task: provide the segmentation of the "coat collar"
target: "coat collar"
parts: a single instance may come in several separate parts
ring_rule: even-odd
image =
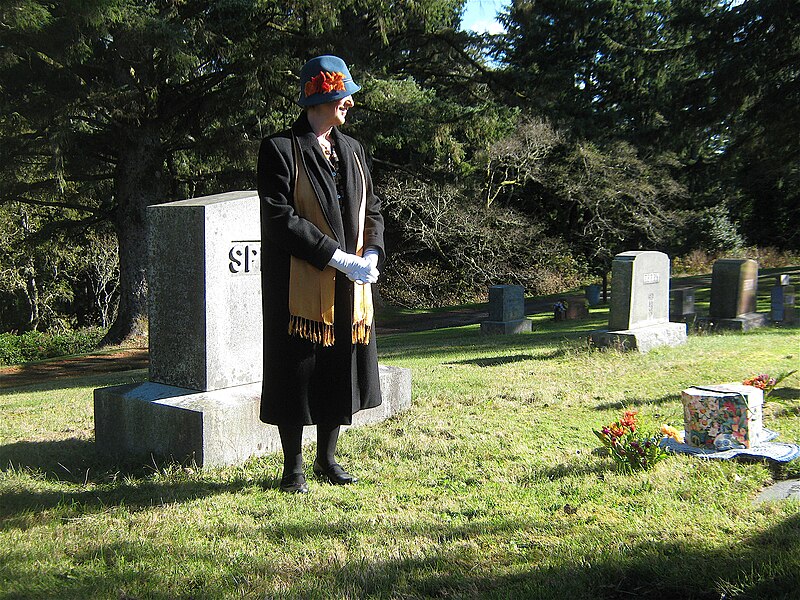
[[[317,142],[316,136],[309,123],[305,112],[303,112],[294,124],[292,130],[298,142],[301,153],[301,157],[318,200],[330,227],[341,246],[345,247],[344,225],[339,207],[334,181],[330,174],[329,164]]]
[[[304,111],[294,124],[292,130],[298,141],[304,163],[316,194],[327,220],[343,250],[351,245],[346,241],[354,240],[357,234],[358,226],[357,222],[360,197],[360,178],[354,156],[354,150],[347,137],[334,127],[331,134],[336,145],[344,195],[344,218],[340,209],[334,180],[331,176],[329,163],[324,156]],[[346,250],[352,252],[354,247]]]

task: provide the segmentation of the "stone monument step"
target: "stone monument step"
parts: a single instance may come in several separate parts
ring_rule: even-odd
[[[627,351],[634,350],[645,353],[659,346],[679,346],[687,341],[687,326],[683,323],[669,323],[660,324],[619,331],[600,330],[593,332],[590,336],[591,343],[599,347],[612,347]]]
[[[149,462],[150,455],[205,467],[216,467],[241,463],[252,457],[265,455],[281,449],[277,427],[262,423],[259,418],[261,383],[256,383],[209,391],[199,391],[153,382],[142,383],[96,389],[94,395],[96,443],[98,452],[104,455],[125,460],[140,458]],[[354,417],[353,427],[380,422],[408,408],[411,403],[411,373],[409,369],[380,365],[380,380],[383,397],[383,405],[357,413]],[[304,441],[315,439],[313,426],[304,429]]]
[[[744,332],[768,325],[768,318],[766,314],[758,313],[749,313],[730,318],[706,317],[699,317],[697,320],[698,324],[704,325],[713,329]]]

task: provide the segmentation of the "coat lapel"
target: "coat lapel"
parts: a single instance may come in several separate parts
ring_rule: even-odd
[[[345,200],[344,211],[344,228],[347,240],[354,245],[347,250],[351,252],[355,252],[355,241],[358,235],[358,219],[361,195],[361,176],[355,162],[354,149],[348,142],[345,136],[341,135],[338,130],[334,128],[334,136],[338,151]]]
[[[316,195],[329,226],[334,233],[340,245],[344,248],[346,244],[345,227],[339,207],[334,181],[327,162],[304,115],[302,115],[295,125],[294,129],[301,152],[301,157]]]

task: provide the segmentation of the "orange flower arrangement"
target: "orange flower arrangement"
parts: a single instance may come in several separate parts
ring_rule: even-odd
[[[766,374],[755,375],[746,379],[742,382],[745,385],[752,386],[757,388],[763,390],[765,399],[775,390],[782,381],[797,372],[797,370],[792,370],[788,372],[782,373],[776,377],[771,377]]]
[[[311,78],[304,86],[304,93],[306,97],[319,93],[325,94],[334,91],[340,91],[345,90],[344,78],[344,74],[340,72],[328,72],[322,71],[316,76]]]
[[[668,456],[668,451],[660,446],[660,437],[655,433],[642,434],[638,433],[637,410],[626,410],[618,421],[606,425],[599,430],[593,430],[594,433],[607,449],[611,457],[620,468],[626,471],[650,468]]]

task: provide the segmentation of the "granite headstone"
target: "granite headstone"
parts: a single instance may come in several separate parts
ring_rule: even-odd
[[[751,259],[721,259],[714,262],[712,269],[712,277],[709,314],[709,319],[715,328],[745,331],[766,325],[766,316],[756,312],[756,305],[758,281],[758,262]]]
[[[795,293],[795,287],[790,282],[790,277],[787,275],[782,275],[777,277],[776,285],[771,288],[771,320],[775,322],[780,322],[790,324],[796,322]]]
[[[679,287],[670,289],[670,321],[677,322],[685,322],[691,320],[695,315],[695,287]]]
[[[524,287],[519,285],[497,285],[489,287],[489,320],[481,323],[481,332],[489,334],[513,334],[531,331],[531,321],[525,315]]]
[[[664,253],[652,251],[631,251],[618,254],[612,262],[611,303],[608,330],[594,332],[590,338],[596,346],[614,346],[627,350],[646,352],[653,348],[664,345],[674,346],[686,342],[686,324],[669,322],[669,257]]]
[[[150,382],[96,389],[94,395],[95,432],[98,451],[108,455],[123,458],[157,456],[209,467],[233,464],[280,449],[277,427],[262,423],[258,418],[261,392],[262,342],[259,199],[255,192],[235,192],[148,207],[150,279]],[[355,414],[354,426],[380,421],[408,407],[411,400],[411,371],[381,365],[379,371],[384,404]],[[314,439],[313,427],[304,429],[304,440]]]

